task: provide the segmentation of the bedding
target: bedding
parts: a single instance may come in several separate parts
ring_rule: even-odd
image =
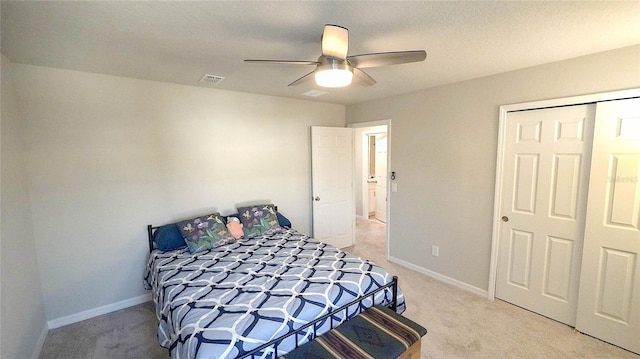
[[[291,229],[280,228],[273,233],[236,241],[192,255],[187,248],[164,252],[152,250],[146,269],[144,282],[146,289],[152,289],[159,324],[158,336],[161,346],[168,348],[173,359],[230,358],[240,356],[263,344],[301,327],[308,322],[392,281],[392,276],[375,264],[337,249]],[[387,304],[392,298],[391,290],[385,290],[375,295],[374,304]],[[294,339],[291,337],[278,345],[278,354],[282,355],[295,347]],[[403,293],[398,289],[397,312],[402,313],[405,308]],[[318,335],[330,329],[328,319],[315,326]],[[273,347],[265,350],[256,357],[273,358]],[[358,313],[355,309],[334,320],[341,321]],[[304,334],[298,337],[300,345],[308,340]],[[306,330],[307,336],[314,331],[311,327]],[[370,298],[366,306],[373,305]]]

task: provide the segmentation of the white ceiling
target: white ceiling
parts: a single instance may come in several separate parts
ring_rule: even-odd
[[[640,43],[640,1],[614,2],[492,2],[458,1],[391,2],[277,1],[125,2],[1,1],[1,52],[14,62],[222,89],[344,104],[351,104],[374,99],[628,46]],[[289,87],[289,83],[313,70],[313,66],[246,64],[242,59],[316,60],[320,54],[320,37],[325,23],[341,25],[349,29],[350,46],[349,55],[389,51],[425,49],[428,55],[425,62],[370,69],[366,71],[379,82],[371,87],[352,86],[342,89],[322,89],[311,83]],[[197,82],[205,73],[226,77],[219,85],[202,85]],[[330,92],[316,99],[300,95],[312,89]]]

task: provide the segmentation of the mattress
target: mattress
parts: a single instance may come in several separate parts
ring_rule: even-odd
[[[165,252],[152,250],[145,272],[144,286],[152,291],[159,323],[158,336],[160,344],[168,349],[173,359],[199,358],[232,358],[240,356],[261,345],[299,328],[316,318],[342,306],[392,281],[392,276],[379,266],[291,229],[282,229],[273,234],[235,242],[196,254],[190,254],[187,248]],[[364,302],[366,306],[389,303],[392,298],[391,290],[387,289]],[[278,344],[278,356],[296,347],[293,337]],[[402,313],[405,308],[403,293],[398,289],[397,312]],[[330,329],[328,321],[315,326],[316,334],[322,334]],[[333,318],[339,322],[357,314],[357,309]],[[306,342],[313,331],[311,326],[299,339],[300,344]],[[270,358],[274,356],[273,348],[268,348],[257,357]]]

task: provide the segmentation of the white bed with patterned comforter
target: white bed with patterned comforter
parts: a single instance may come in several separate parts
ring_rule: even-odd
[[[232,358],[238,357],[259,346],[294,330],[318,317],[342,306],[392,281],[392,276],[379,266],[290,229],[283,229],[273,234],[239,241],[191,255],[187,248],[164,252],[153,250],[146,268],[144,284],[147,289],[152,289],[159,324],[158,337],[161,345],[169,349],[172,359]],[[375,295],[375,304],[387,304],[393,296],[389,288]],[[278,356],[295,348],[291,338],[278,344]],[[398,290],[397,312],[402,313],[405,307],[403,294]],[[330,328],[328,322],[316,327],[318,335]],[[273,358],[273,349],[266,349],[258,357]],[[302,337],[300,345],[307,340]],[[349,316],[358,314],[354,310]]]

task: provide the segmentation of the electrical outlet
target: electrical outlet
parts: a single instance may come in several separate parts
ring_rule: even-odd
[[[437,257],[438,255],[439,257],[439,247],[435,246],[432,246],[432,255]]]

